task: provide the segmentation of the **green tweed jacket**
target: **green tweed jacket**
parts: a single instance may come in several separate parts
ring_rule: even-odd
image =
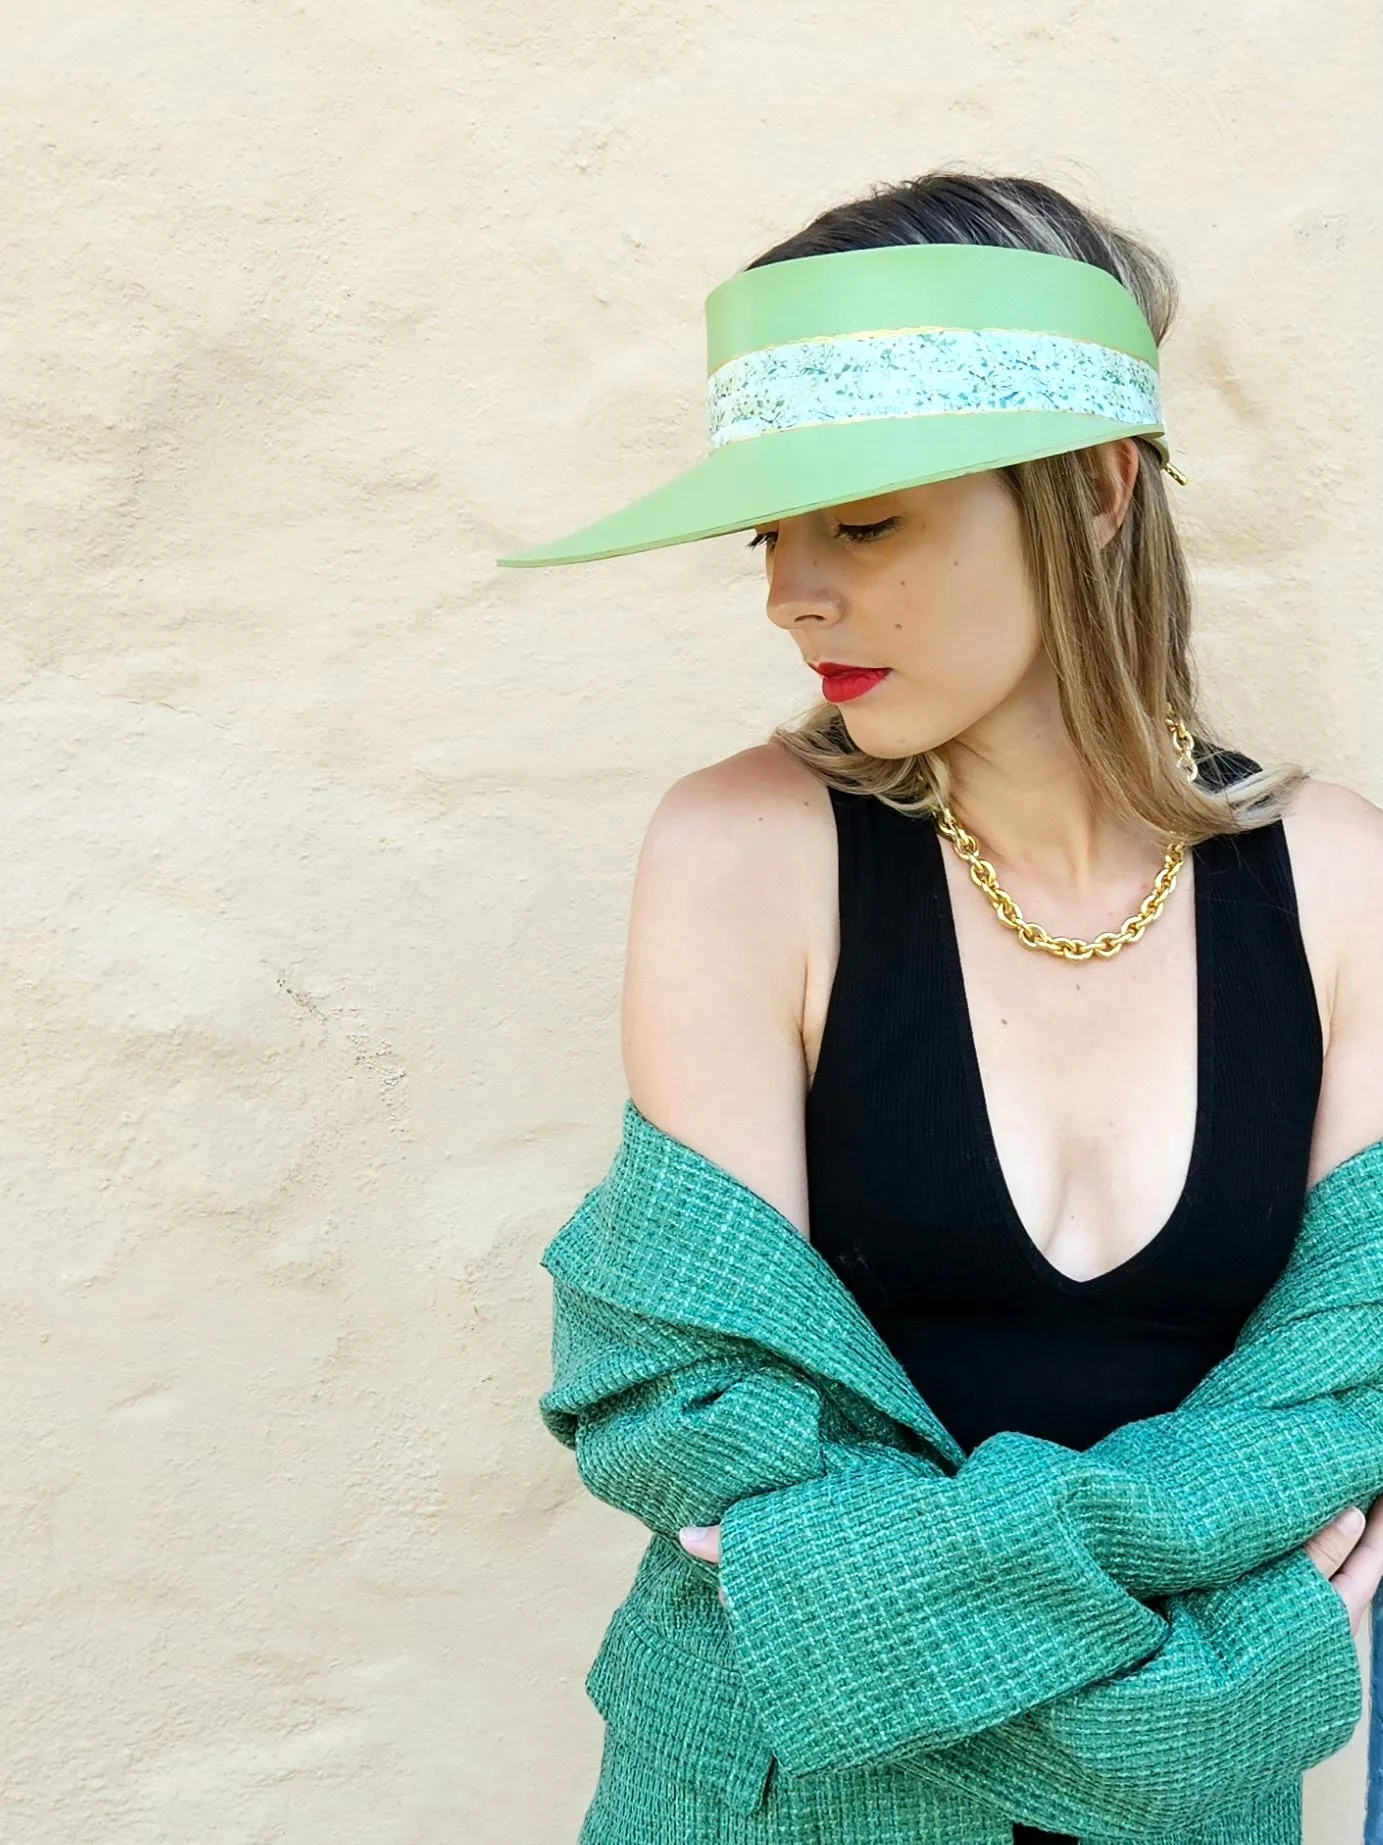
[[[1339,1511],[1383,1491],[1383,1139],[1343,1162],[1310,1189],[1291,1259],[1228,1355],[1173,1412],[1125,1425],[1082,1453],[1014,1431],[995,1434],[966,1455],[919,1394],[827,1261],[764,1198],[653,1124],[627,1099],[617,1155],[540,1257],[553,1282],[552,1382],[538,1408],[593,1494],[639,1519],[653,1534],[585,1681],[605,1724],[604,1756],[578,1845],[1011,1845],[1015,1821],[1077,1836],[1084,1845],[1301,1845],[1301,1775],[1348,1742],[1363,1711],[1361,1663],[1343,1601],[1301,1546]],[[687,1524],[722,1525],[719,1568],[688,1556],[675,1534]]]

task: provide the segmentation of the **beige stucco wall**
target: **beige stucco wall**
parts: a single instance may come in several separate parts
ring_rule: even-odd
[[[1174,256],[1187,302],[1165,362],[1182,511],[1202,590],[1201,655],[1214,696],[1246,748],[1289,755],[1383,800],[1378,417],[1378,29],[1373,1],[1159,5],[1143,0],[993,0],[964,8],[527,0],[516,10],[465,0],[50,0],[8,13],[0,47],[5,618],[0,627],[3,1394],[0,1836],[19,1845],[526,1845],[573,1840],[594,1776],[600,1731],[581,1679],[642,1546],[639,1527],[588,1498],[534,1410],[547,1370],[548,1296],[537,1253],[612,1153],[622,1093],[616,1008],[629,879],[644,821],[671,778],[758,739],[811,692],[762,611],[759,571],[736,538],[566,571],[496,571],[492,558],[598,517],[700,453],[701,302],[709,287],[828,202],[946,158],[1032,170],[1116,212]],[[1358,1838],[1363,1729],[1308,1781],[1312,1845]]]

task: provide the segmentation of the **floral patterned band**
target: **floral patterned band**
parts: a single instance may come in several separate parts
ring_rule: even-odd
[[[1136,427],[1163,426],[1158,372],[1150,364],[1116,348],[1053,334],[1009,329],[894,329],[814,338],[748,351],[718,367],[708,378],[707,400],[710,448],[802,426],[885,418],[1021,411],[1060,411],[1101,417]]]

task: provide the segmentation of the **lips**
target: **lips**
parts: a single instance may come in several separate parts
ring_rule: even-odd
[[[813,669],[822,676],[824,697],[830,702],[841,703],[863,695],[888,677],[891,669],[857,667],[835,662],[812,662]]]

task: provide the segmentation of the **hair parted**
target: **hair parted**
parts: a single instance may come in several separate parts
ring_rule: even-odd
[[[1092,529],[1104,483],[1097,449],[1088,448],[997,469],[1019,508],[1044,645],[1056,671],[1063,718],[1075,749],[1099,797],[1122,819],[1189,843],[1273,823],[1308,772],[1294,763],[1266,766],[1221,793],[1186,779],[1164,716],[1169,704],[1201,748],[1228,747],[1209,733],[1190,652],[1191,588],[1186,560],[1168,505],[1160,457],[1146,438],[1134,438],[1141,459],[1130,505],[1120,528],[1102,548]],[[745,269],[818,254],[909,243],[968,243],[1027,249],[1092,263],[1112,273],[1135,297],[1160,347],[1176,313],[1179,292],[1170,266],[1150,247],[1041,181],[940,168],[825,210],[799,231],[755,258]],[[821,699],[797,722],[776,726],[770,736],[828,785],[872,795],[905,813],[934,812],[951,794],[945,746],[894,760],[874,757],[855,747],[837,706]]]

